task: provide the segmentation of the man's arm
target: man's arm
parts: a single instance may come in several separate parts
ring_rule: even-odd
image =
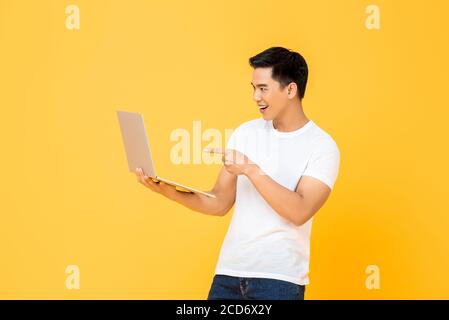
[[[307,222],[322,206],[327,199],[331,191],[329,186],[317,179],[307,176],[301,178],[295,191],[292,191],[279,184],[270,177],[262,172],[260,168],[243,154],[236,150],[231,149],[211,148],[207,152],[222,154],[226,170],[230,173],[236,175],[245,175],[250,180],[257,190],[269,205],[280,215],[294,224],[300,226]]]
[[[150,177],[145,177],[141,171],[136,170],[136,174],[139,182],[153,191],[158,193],[173,201],[174,201],[192,210],[209,215],[224,216],[232,207],[235,201],[236,187],[237,176],[230,173],[223,167],[220,172],[214,187],[208,192],[216,196],[216,198],[212,198],[198,193],[189,193],[177,191],[175,187],[162,182],[154,182]]]
[[[294,224],[300,226],[307,222],[323,205],[330,195],[331,189],[324,183],[317,179],[307,176],[302,176],[295,191],[292,191],[279,184],[267,175],[261,174],[257,166],[252,166],[244,173],[254,185],[257,190],[269,205],[280,215]]]

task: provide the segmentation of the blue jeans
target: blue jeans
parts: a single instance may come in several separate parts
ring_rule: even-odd
[[[208,300],[304,300],[305,286],[296,284],[289,282],[275,279],[261,278],[248,278],[236,277],[225,275],[215,275],[208,296]]]

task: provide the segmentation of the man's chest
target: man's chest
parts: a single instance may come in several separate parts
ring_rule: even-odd
[[[259,166],[264,173],[280,184],[294,191],[300,178],[306,167],[311,155],[311,147],[306,141],[291,139],[282,139],[266,136],[264,139],[255,143],[248,143],[242,148],[239,151],[245,154],[248,158]]]

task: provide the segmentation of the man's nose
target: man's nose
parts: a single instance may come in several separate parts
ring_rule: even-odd
[[[253,95],[253,99],[255,102],[259,102],[261,100],[260,95],[256,90]]]

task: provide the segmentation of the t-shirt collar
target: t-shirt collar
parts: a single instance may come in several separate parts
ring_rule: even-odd
[[[306,124],[299,128],[293,131],[283,132],[278,130],[274,128],[273,121],[274,120],[267,120],[267,126],[273,134],[279,137],[291,137],[299,135],[303,133],[313,126],[314,125],[313,121],[309,119],[309,120]]]

